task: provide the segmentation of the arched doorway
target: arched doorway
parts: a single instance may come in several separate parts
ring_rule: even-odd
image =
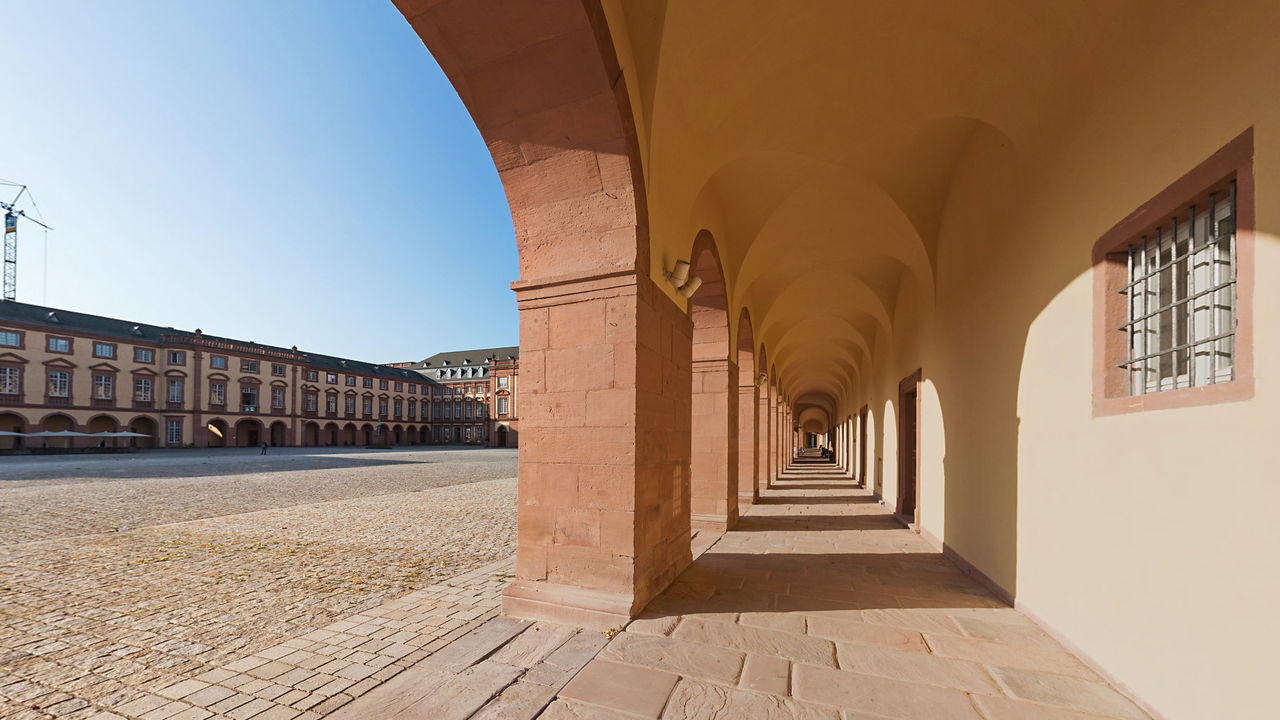
[[[508,428],[504,425],[499,425],[497,431],[497,447],[503,448],[507,447],[507,442]]]
[[[327,446],[334,446],[338,445],[338,434],[339,430],[336,423],[327,423],[323,429],[323,444]]]
[[[372,445],[374,440],[374,427],[367,423],[361,426],[360,430],[361,444],[368,446]]]
[[[234,436],[238,447],[252,447],[260,445],[262,441],[262,427],[259,421],[251,419],[242,419],[236,423]]]
[[[98,433],[110,433],[117,432],[119,427],[118,421],[113,417],[106,415],[99,415],[90,419],[86,426],[86,432],[91,434]],[[119,438],[89,438],[94,447],[105,448],[114,448],[118,446]]]
[[[430,442],[430,438],[429,427],[424,426],[419,429],[419,444],[425,445]]]
[[[403,444],[403,428],[399,425],[395,425],[392,430],[391,438],[394,445],[399,445]]]
[[[303,428],[303,445],[313,447],[319,445],[320,435],[320,428],[317,422],[306,422]]]
[[[270,442],[273,447],[283,447],[286,443],[286,434],[287,428],[284,422],[280,421],[276,421],[271,424],[270,429]]]
[[[207,423],[206,428],[207,446],[213,448],[222,447],[226,447],[228,443],[228,438],[230,434],[228,425],[226,421],[219,418],[215,418]]]
[[[140,449],[150,449],[156,447],[157,424],[155,420],[149,417],[139,416],[132,420],[129,425],[129,431],[146,436],[144,437],[131,438],[131,446]]]
[[[738,397],[738,444],[736,456],[738,467],[738,498],[739,506],[754,504],[759,497],[757,479],[759,464],[759,448],[758,435],[760,428],[760,414],[758,402],[760,390],[756,375],[754,335],[749,311],[744,307],[739,316],[735,362],[738,367],[737,389]]]
[[[416,428],[409,424],[405,429],[405,442],[409,445],[416,445],[418,436]]]
[[[55,413],[44,418],[41,422],[41,430],[50,432],[75,431],[76,429],[74,420],[68,416],[59,413]],[[74,438],[43,438],[43,447],[50,448],[69,448],[73,446],[72,442]]]
[[[20,433],[26,432],[26,422],[23,417],[15,413],[0,413],[0,431]],[[16,437],[0,436],[0,450],[18,450],[24,447],[23,442],[24,438]]]
[[[341,444],[345,446],[352,446],[356,444],[357,429],[353,423],[347,423],[342,429]]]
[[[728,303],[719,252],[714,239],[709,232],[702,231],[695,240],[691,256],[692,274],[702,281],[690,298],[689,307],[693,329],[691,357],[692,385],[690,430],[693,439],[690,463],[690,517],[693,525],[717,531],[723,531],[734,526],[738,517],[738,372],[735,352],[731,354]]]

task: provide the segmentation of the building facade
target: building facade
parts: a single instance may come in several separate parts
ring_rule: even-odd
[[[440,383],[410,363],[382,365],[220,337],[22,303],[0,302],[0,431],[24,433],[68,431],[87,433],[131,431],[147,437],[129,439],[0,437],[0,450],[130,445],[135,447],[312,446],[392,446],[438,444],[515,444],[512,430],[495,432],[494,410],[514,421],[514,400],[489,408],[496,392],[515,386],[516,352],[506,354],[503,381],[482,362],[483,371],[461,384],[461,375]]]

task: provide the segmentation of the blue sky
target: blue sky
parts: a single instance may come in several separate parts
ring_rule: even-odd
[[[20,233],[18,300],[76,310],[378,362],[417,360],[438,351],[517,343],[516,305],[509,284],[518,274],[511,219],[497,174],[474,124],[431,56],[390,0],[131,0],[109,3],[62,0],[2,0],[5,109],[0,114],[0,177],[28,184],[48,224],[48,288],[43,288],[43,234],[29,224]]]

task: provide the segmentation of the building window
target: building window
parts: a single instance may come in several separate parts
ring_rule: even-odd
[[[465,413],[465,417],[469,418],[472,417],[472,403],[467,401],[464,405]]]
[[[185,365],[185,351],[169,351],[169,365]]]
[[[466,441],[470,441],[472,437],[472,428],[467,426],[464,430],[464,438]]]
[[[417,393],[417,385],[414,383],[410,383],[408,386],[408,392],[412,394]]]
[[[447,419],[451,418],[451,405],[448,403],[443,403],[443,417]]]
[[[16,395],[20,393],[21,383],[21,369],[14,367],[0,367],[0,394],[12,395]]]
[[[285,389],[283,388],[277,387],[272,389],[271,393],[272,399],[272,405],[273,409],[283,409],[285,406]]]
[[[356,398],[353,396],[347,396],[345,399],[345,415],[351,416],[355,414],[355,402]]]
[[[258,404],[258,387],[255,385],[241,385],[241,398],[242,410],[246,412],[256,412]]]
[[[1117,224],[1094,245],[1094,415],[1102,415],[1245,400],[1253,396],[1252,341],[1255,191],[1252,170],[1253,142],[1251,129],[1235,139]]]
[[[368,416],[372,414],[372,398],[364,398],[362,405],[362,411],[364,415]]]
[[[305,376],[307,381],[314,382],[318,381],[318,371],[312,370],[308,370]]]
[[[372,378],[363,378],[363,388],[373,388],[373,382]]]
[[[210,386],[210,405],[225,406],[225,401],[226,387],[224,383],[212,383]]]
[[[477,426],[475,429],[475,439],[478,441],[482,441],[484,436],[483,426]]]
[[[415,400],[411,398],[408,402],[407,415],[408,419],[412,420],[416,418],[417,405]]]
[[[318,394],[314,392],[308,392],[304,394],[304,410],[310,412],[317,412]]]
[[[168,383],[168,403],[179,403],[183,402],[184,386],[184,382],[179,379],[171,379]]]
[[[336,395],[332,394],[328,394],[326,397],[326,412],[330,414],[337,414],[338,400]]]
[[[152,349],[144,348],[135,348],[134,358],[135,362],[142,363],[154,363],[154,352]]]
[[[11,347],[21,347],[21,336],[16,331],[0,330],[0,346]]]
[[[271,375],[279,377],[284,377],[286,374],[286,367],[282,364],[272,364],[271,369]]]
[[[462,418],[462,402],[454,402],[453,404],[454,418]]]
[[[388,415],[388,401],[382,398],[379,402],[379,415],[384,417]]]
[[[356,377],[348,374],[345,378],[345,382],[347,386],[355,387],[356,383]]]
[[[113,396],[114,379],[111,375],[99,374],[95,374],[93,379],[94,383],[94,398],[100,400],[110,400]]]
[[[498,413],[500,415],[508,415],[508,398],[502,397],[497,399]]]
[[[182,443],[182,421],[178,419],[172,419],[167,421],[167,443],[171,445],[177,445]]]
[[[1127,336],[1127,358],[1120,365],[1126,369],[1126,392],[1132,396],[1233,381],[1234,377],[1236,298],[1236,186],[1234,181],[1191,202],[1181,218],[1174,216],[1134,240],[1127,249],[1127,282],[1119,293],[1126,309],[1126,321],[1116,329]]]
[[[403,383],[398,381],[394,385],[394,390],[397,392],[403,392]]]
[[[148,403],[152,401],[153,395],[153,384],[151,378],[135,378],[135,402]]]
[[[403,408],[403,401],[398,399],[394,401],[394,415],[398,418],[402,416]]]
[[[70,383],[70,373],[63,371],[50,371],[48,375],[49,381],[49,390],[48,394],[52,397],[69,397]]]
[[[211,356],[211,369],[227,370],[228,366],[228,358],[224,356]]]
[[[260,368],[259,361],[249,360],[242,360],[240,366],[241,372],[248,373],[257,374]]]
[[[328,384],[337,384],[337,373],[326,373],[326,380]]]
[[[509,378],[508,376],[502,376],[497,379],[497,384],[499,388],[508,388]]]
[[[386,380],[381,380],[379,384],[379,389],[384,390],[388,390],[388,381]]]
[[[59,353],[71,353],[71,339],[62,337],[48,336],[48,351]]]
[[[116,345],[107,343],[94,342],[93,353],[94,357],[110,359],[114,359],[116,355]]]

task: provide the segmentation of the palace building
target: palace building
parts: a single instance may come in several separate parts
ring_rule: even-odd
[[[35,438],[0,436],[0,450],[109,446],[160,447],[284,446],[393,446],[439,444],[516,446],[518,423],[513,395],[518,367],[518,348],[446,353],[439,357],[459,356],[470,374],[437,378],[418,367],[430,362],[382,365],[228,338],[10,301],[0,303],[0,431],[24,434],[65,431],[87,433],[130,431],[145,437],[101,440],[85,437]]]

